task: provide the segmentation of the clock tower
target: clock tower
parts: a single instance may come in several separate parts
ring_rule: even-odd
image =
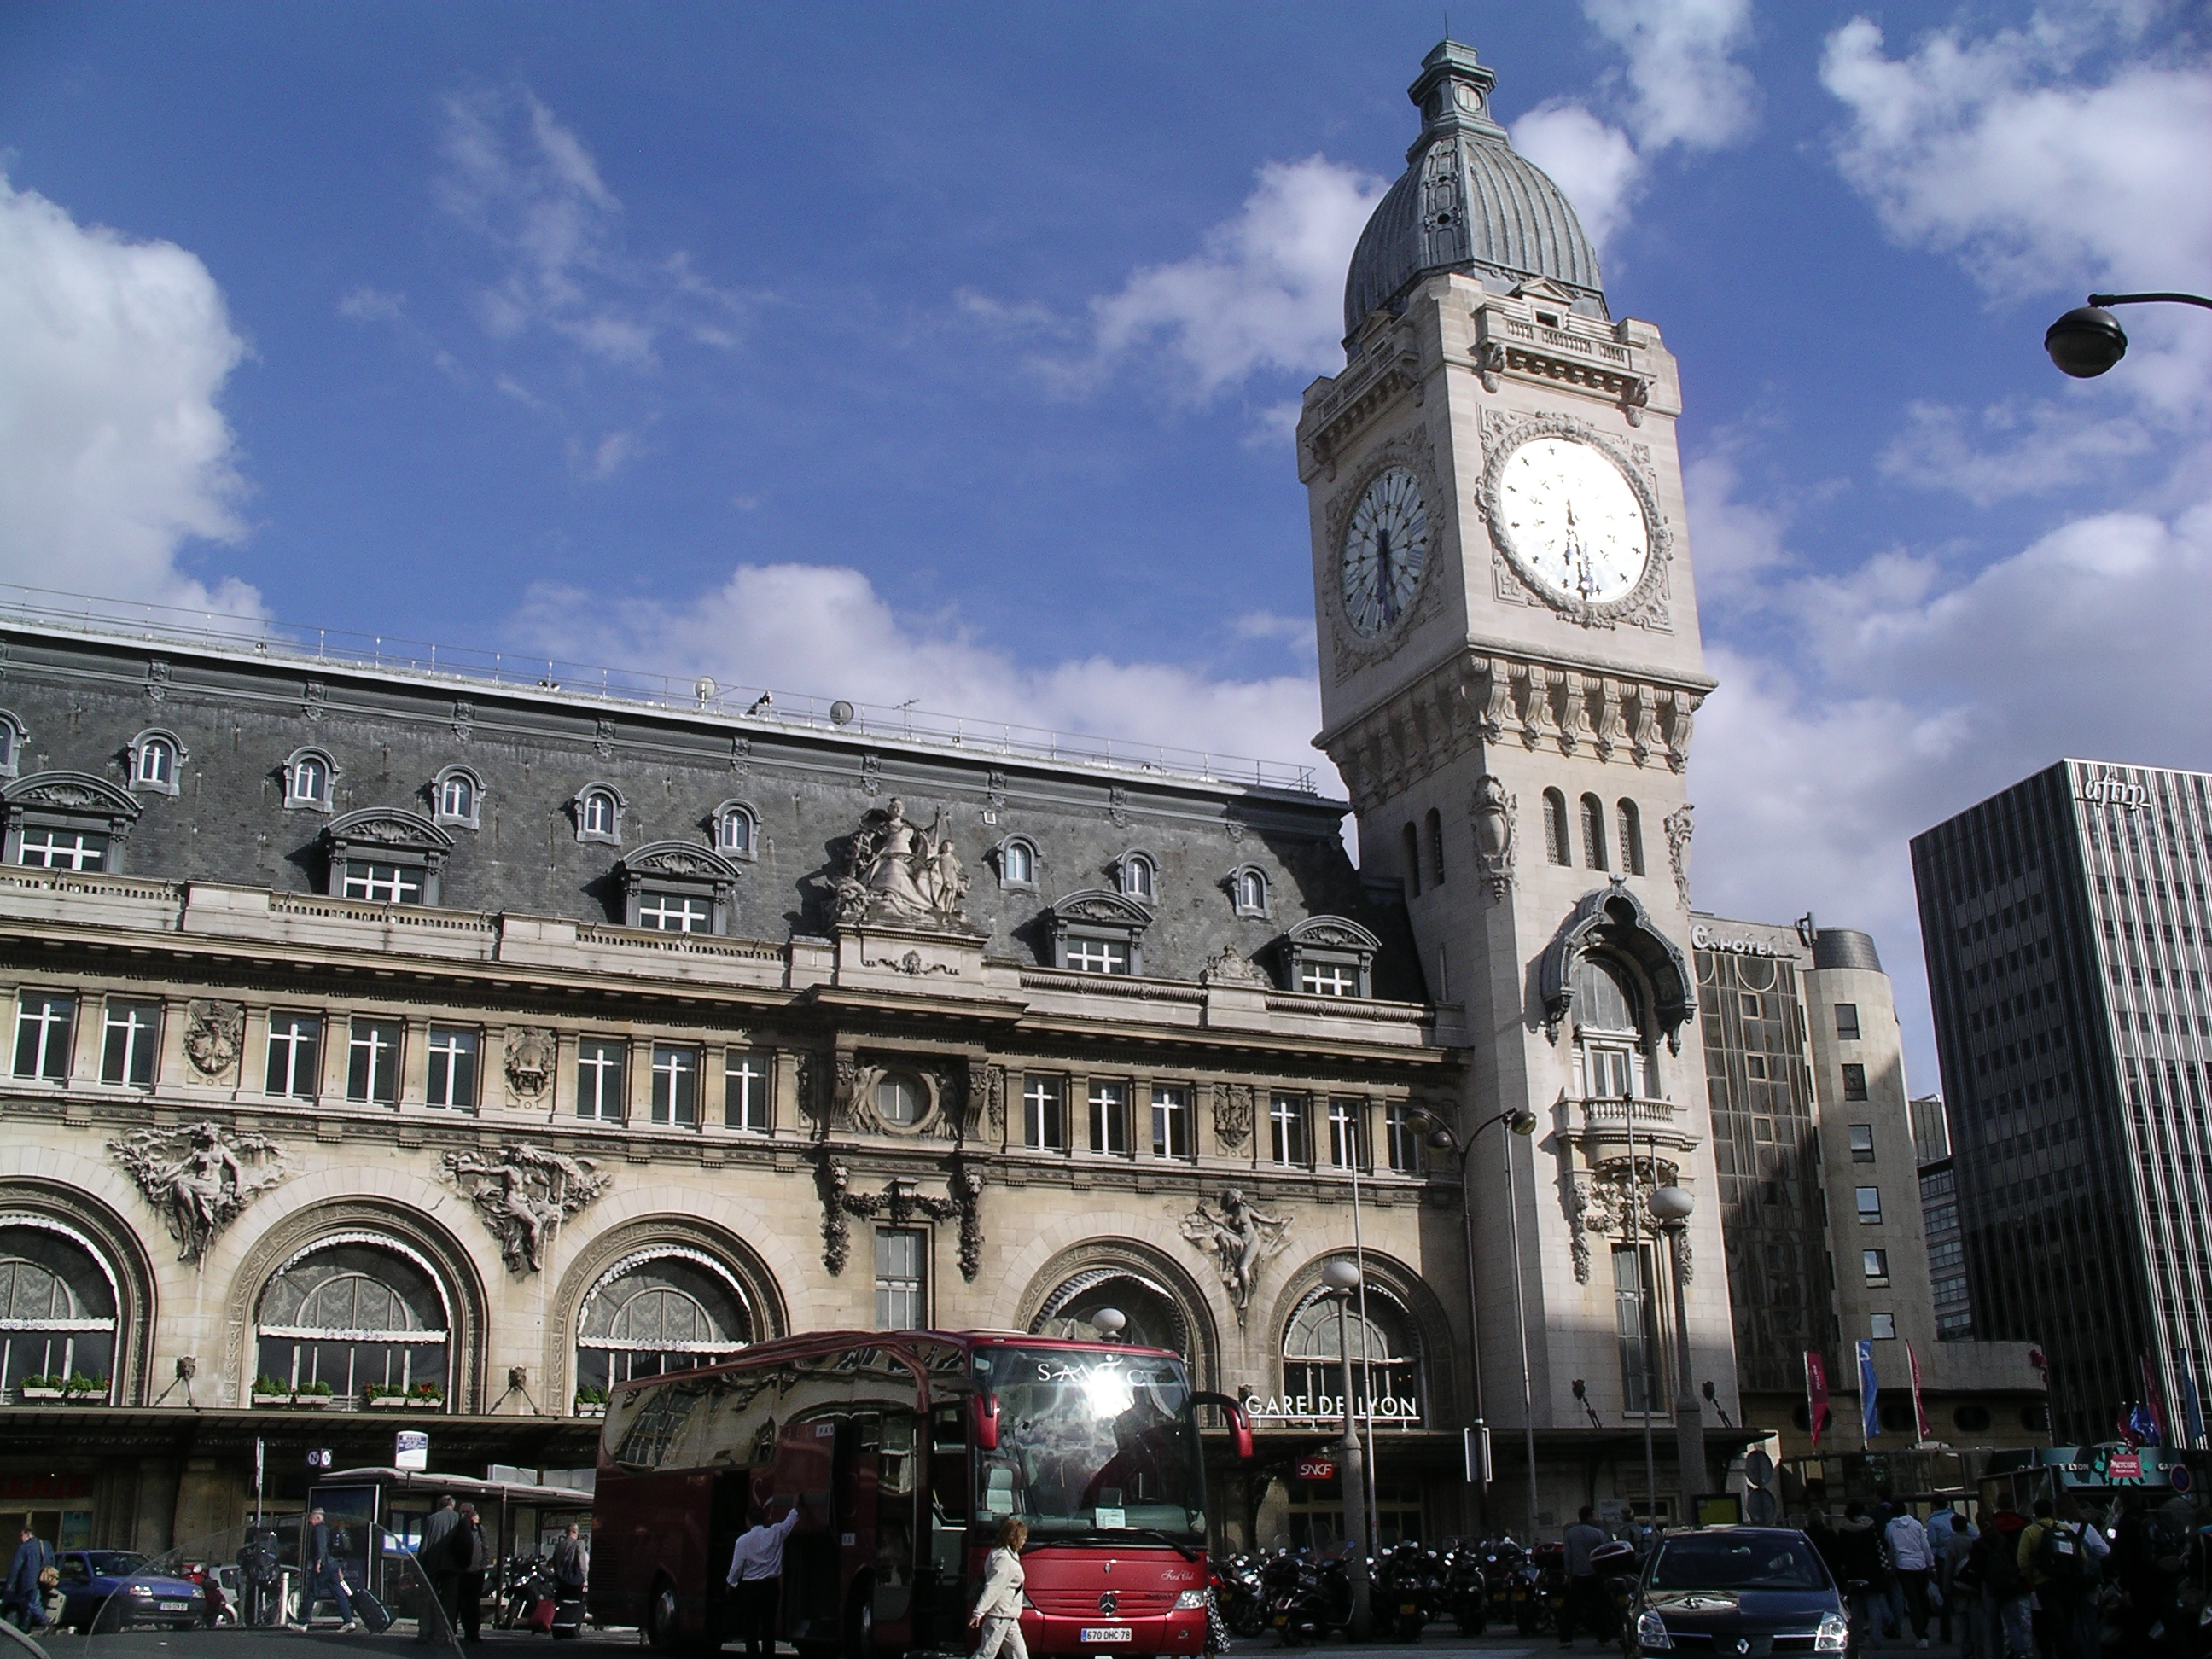
[[[1463,1008],[1468,1059],[1462,1096],[1435,1111],[1468,1154],[1480,1409],[1494,1437],[1496,1522],[1522,1525],[1531,1439],[1537,1471],[1528,1512],[1547,1526],[1573,1517],[1601,1437],[1655,1428],[1662,1509],[1681,1520],[1689,1496],[1719,1486],[1715,1468],[1680,1473],[1703,1401],[1704,1384],[1735,1418],[1733,1345],[1690,946],[1687,769],[1694,714],[1706,693],[1674,431],[1680,400],[1675,363],[1651,324],[1612,316],[1595,252],[1559,187],[1514,149],[1490,110],[1495,73],[1449,40],[1430,52],[1409,92],[1422,122],[1406,169],[1365,226],[1346,283],[1346,368],[1307,389],[1297,435],[1300,473],[1309,489],[1324,726],[1318,740],[1343,775],[1357,812],[1363,871],[1402,890],[1434,1002]],[[1655,1186],[1679,1186],[1694,1202],[1687,1222],[1665,1234],[1649,1204]],[[1617,1496],[1643,1506],[1644,1462],[1634,1455]],[[1674,1291],[1680,1273],[1688,1346],[1684,1370]],[[1431,1173],[1450,1180],[1460,1160],[1443,1147]],[[1533,1134],[1508,1133],[1518,1114],[1534,1114]]]

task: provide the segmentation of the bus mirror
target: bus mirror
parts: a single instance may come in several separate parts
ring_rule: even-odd
[[[999,1403],[994,1394],[981,1393],[970,1397],[975,1443],[980,1450],[989,1451],[997,1449],[1000,1443],[1000,1416]]]
[[[1239,1462],[1250,1462],[1255,1455],[1255,1446],[1249,1416],[1242,1406],[1228,1396],[1216,1393],[1194,1393],[1189,1397],[1192,1407],[1208,1406],[1218,1407],[1222,1413],[1230,1431],[1232,1446]]]

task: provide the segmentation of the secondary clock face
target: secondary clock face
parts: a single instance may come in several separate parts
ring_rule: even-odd
[[[1373,637],[1391,630],[1403,618],[1420,580],[1429,550],[1430,528],[1426,508],[1418,482],[1407,468],[1393,466],[1377,474],[1364,489],[1346,531],[1341,555],[1341,591],[1346,616],[1358,633]]]
[[[1639,497],[1615,462],[1590,443],[1547,435],[1528,440],[1509,454],[1498,473],[1493,524],[1523,573],[1555,595],[1588,605],[1603,605],[1626,598],[1642,580],[1650,554],[1650,528]]]

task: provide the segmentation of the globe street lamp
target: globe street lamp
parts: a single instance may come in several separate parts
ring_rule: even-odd
[[[1363,1279],[1361,1271],[1354,1262],[1338,1257],[1324,1265],[1322,1276],[1328,1295],[1338,1303],[1340,1352],[1344,1405],[1340,1475],[1343,1499],[1345,1537],[1351,1549],[1347,1564],[1352,1598],[1351,1638],[1356,1641],[1366,1639],[1370,1625],[1370,1590],[1364,1506],[1365,1486],[1363,1451],[1355,1421],[1352,1364],[1347,1331],[1352,1304]],[[1363,1322],[1363,1354],[1366,1346],[1366,1328]]]
[[[1651,1195],[1649,1206],[1669,1240],[1670,1268],[1674,1282],[1677,1378],[1675,1410],[1679,1461],[1685,1505],[1694,1516],[1695,1498],[1705,1479],[1706,1470],[1701,1409],[1692,1383],[1692,1364],[1681,1266],[1688,1218],[1695,1206],[1692,1194],[1678,1185],[1660,1186]]]
[[[2071,378],[2085,379],[2100,376],[2116,365],[2125,354],[2128,343],[2124,332],[2106,307],[2119,304],[2163,302],[2191,304],[2212,309],[2212,299],[2180,293],[2146,293],[2126,295],[2089,295],[2087,306],[2069,310],[2048,327],[2044,346],[2057,368]]]
[[[1431,1113],[1421,1114],[1432,1127],[1425,1140],[1432,1149],[1456,1154],[1459,1162],[1467,1291],[1468,1301],[1470,1367],[1473,1382],[1473,1424],[1479,1438],[1486,1432],[1481,1373],[1471,1190],[1468,1164],[1476,1140],[1484,1131],[1499,1123],[1507,1124],[1515,1135],[1530,1136],[1538,1125],[1534,1114],[1524,1107],[1504,1109],[1478,1125],[1462,1139]],[[1527,1325],[1522,1272],[1516,1178],[1509,1146],[1504,1162],[1507,1171],[1515,1301],[1519,1337],[1528,1486],[1527,1508],[1529,1544],[1534,1547],[1536,1528],[1536,1466]],[[1487,1490],[1480,1486],[1484,1529],[1488,1526]]]

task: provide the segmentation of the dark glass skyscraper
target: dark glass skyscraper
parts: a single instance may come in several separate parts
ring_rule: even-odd
[[[1976,1335],[2038,1341],[2048,1355],[2057,1437],[2078,1442],[2110,1438],[2120,1412],[2155,1389],[2185,1444],[2190,1400],[2206,1386],[2212,1332],[2212,1133],[2206,1119],[2212,1040],[2204,982],[2211,821],[2206,775],[2066,760],[1920,835],[1911,844]]]

